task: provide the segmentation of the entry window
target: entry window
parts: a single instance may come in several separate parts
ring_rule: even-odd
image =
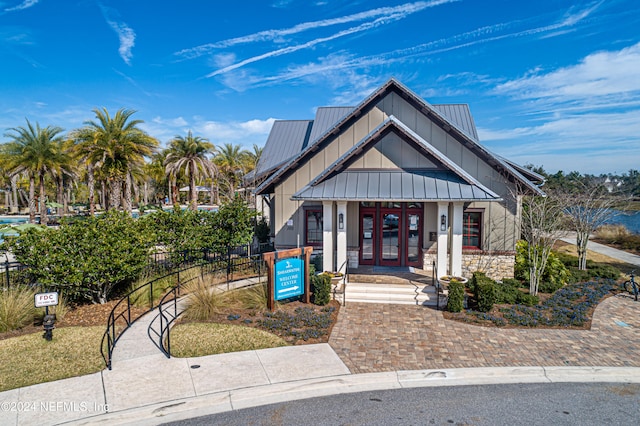
[[[305,227],[306,231],[305,236],[305,244],[312,246],[318,246],[322,245],[323,239],[323,216],[322,209],[307,209],[305,212]]]
[[[463,248],[468,249],[481,249],[481,233],[482,213],[478,211],[469,211],[463,213]]]

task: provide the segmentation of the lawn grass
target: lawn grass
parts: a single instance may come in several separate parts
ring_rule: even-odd
[[[16,388],[98,372],[104,368],[104,362],[100,353],[100,342],[105,329],[103,325],[90,327],[66,327],[54,330],[52,341],[46,341],[42,336],[41,332],[0,340],[0,392]]]
[[[259,329],[237,325],[229,325],[214,323],[186,323],[177,325],[171,329],[171,355],[177,357],[196,357],[208,355],[285,346],[288,344],[281,338],[275,335]]]

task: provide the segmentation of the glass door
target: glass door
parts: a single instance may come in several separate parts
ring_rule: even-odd
[[[421,237],[420,214],[417,212],[407,212],[406,217],[406,261],[406,266],[416,266],[420,267],[422,265],[421,258],[421,252],[420,245]]]
[[[380,264],[388,266],[396,266],[400,265],[400,259],[399,232],[401,228],[400,221],[399,211],[390,212],[381,211],[380,237],[381,243]]]
[[[374,264],[375,260],[375,211],[371,212],[361,212],[361,222],[360,263],[363,264]]]

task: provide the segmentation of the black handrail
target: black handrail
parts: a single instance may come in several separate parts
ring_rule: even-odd
[[[172,277],[176,275],[179,281],[179,274],[188,270],[200,267],[203,264],[195,264],[172,272],[161,277],[156,278],[131,291],[121,298],[111,311],[108,318],[106,331],[103,335],[101,342],[101,354],[107,368],[111,371],[112,363],[112,356],[115,345],[124,332],[141,317],[155,308],[153,294],[154,283]],[[132,295],[140,291],[144,291],[147,286],[149,289],[149,294],[148,309],[138,315],[132,319],[131,312],[131,304]],[[116,322],[121,319],[125,320],[126,326],[118,332],[116,329]],[[126,306],[121,312],[116,315],[116,311],[126,300]]]
[[[172,324],[184,311],[178,312],[178,300],[181,294],[181,287],[188,282],[189,282],[199,277],[194,277],[189,280],[184,282],[180,282],[166,294],[158,304],[158,315],[151,323],[148,329],[148,334],[151,339],[159,350],[163,352],[167,358],[171,358],[171,343],[170,332]],[[229,283],[233,281],[233,272],[239,266],[251,265],[259,278],[260,283],[264,271],[262,254],[245,256],[246,263],[231,262],[226,266],[217,268],[212,264],[202,266],[200,277],[218,272],[222,272],[227,271],[227,292],[229,289]],[[156,331],[153,327],[154,322],[159,317],[160,326],[160,330]],[[231,269],[231,274],[228,273]],[[154,335],[157,340],[154,339]]]

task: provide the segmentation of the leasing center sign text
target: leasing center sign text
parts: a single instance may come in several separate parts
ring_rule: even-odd
[[[275,287],[275,300],[281,300],[297,296],[304,294],[304,288],[303,273],[304,269],[302,259],[294,258],[288,258],[286,259],[280,260],[275,263],[275,275],[274,279]]]

